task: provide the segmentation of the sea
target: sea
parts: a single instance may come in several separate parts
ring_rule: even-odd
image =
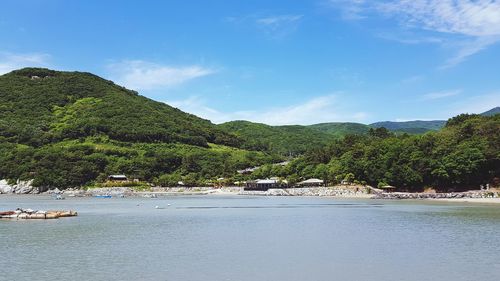
[[[16,196],[2,195],[0,199],[0,211],[26,208],[45,210],[76,210],[79,216],[49,220],[0,220],[0,280],[116,280],[265,281],[375,280],[414,281],[431,280],[500,281],[500,204],[476,204],[420,201],[358,200],[317,197],[218,196],[176,196],[153,198],[130,197],[126,198],[70,198],[55,200],[49,196]]]

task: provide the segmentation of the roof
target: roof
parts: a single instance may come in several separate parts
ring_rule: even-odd
[[[323,183],[324,181],[319,179],[313,178],[305,180],[301,182],[300,183],[300,184],[315,183]]]
[[[278,182],[278,180],[270,179],[261,180],[263,179],[259,180],[257,180],[256,183],[259,184],[274,184]]]
[[[107,177],[112,178],[128,178],[124,175],[110,175]]]

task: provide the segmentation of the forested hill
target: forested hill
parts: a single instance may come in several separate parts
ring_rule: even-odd
[[[239,149],[242,141],[234,135],[220,129],[209,121],[181,111],[163,103],[157,102],[89,73],[56,71],[38,68],[25,68],[0,76],[0,178],[12,181],[33,179],[33,185],[42,189],[90,186],[104,183],[109,174],[122,174],[160,185],[176,185],[180,181],[192,186],[235,175],[236,170],[284,160],[266,153]]]
[[[36,146],[69,138],[79,138],[99,134],[104,134],[115,140],[134,142],[152,142],[185,143],[206,147],[208,142],[238,146],[238,140],[234,136],[219,129],[209,121],[184,112],[160,102],[154,101],[92,74],[79,72],[63,72],[37,68],[25,68],[0,76],[0,136],[12,142],[22,143]]]
[[[383,127],[391,131],[398,132],[404,132],[412,134],[420,134],[424,133],[428,131],[435,131],[443,128],[447,121],[441,120],[425,121],[417,120],[414,121],[410,121],[398,122],[391,121],[377,122],[369,125],[370,127],[377,128]]]
[[[336,138],[331,134],[327,133],[304,126],[297,125],[281,126],[274,126],[246,121],[231,121],[217,126],[229,133],[235,134],[243,140],[243,148],[254,150],[268,151],[273,153],[277,153],[284,156],[297,156],[312,148],[321,147]]]
[[[493,108],[485,112],[481,113],[481,115],[486,116],[492,116],[498,114],[500,114],[500,107],[497,107]]]
[[[346,122],[331,122],[329,123],[324,123],[316,124],[308,126],[308,127],[330,134],[336,137],[342,137],[349,134],[367,134],[370,128],[368,125],[358,123]]]

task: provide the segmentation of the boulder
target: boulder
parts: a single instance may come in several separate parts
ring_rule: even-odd
[[[5,194],[12,193],[14,189],[14,187],[8,184],[7,180],[2,179],[1,181],[0,179],[0,194]]]
[[[15,186],[15,193],[18,194],[27,194],[32,192],[34,188],[32,185],[33,180],[24,181],[20,180],[18,180],[16,185]]]

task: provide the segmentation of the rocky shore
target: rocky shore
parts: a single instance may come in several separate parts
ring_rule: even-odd
[[[276,189],[270,189],[266,191],[242,191],[238,194],[243,195],[251,195],[274,196],[321,196],[336,197],[359,198],[371,198],[375,195],[372,194],[372,188],[368,187],[360,186],[334,186],[330,187],[318,187],[298,188]]]
[[[35,187],[33,187],[32,182],[33,184],[33,180],[24,181],[20,180],[18,180],[13,184],[9,184],[7,180],[0,180],[0,194],[35,194],[40,193],[39,189]]]
[[[128,187],[91,188],[87,189],[69,188],[64,190],[54,189],[42,192],[37,188],[32,186],[32,181],[22,181],[18,180],[15,184],[10,184],[5,180],[0,180],[0,194],[45,194],[50,195],[59,194],[63,196],[74,197],[90,197],[101,196],[124,197],[132,196],[153,198],[159,196],[192,195],[236,195],[259,196],[317,196],[347,198],[361,198],[382,199],[403,200],[405,199],[416,200],[420,199],[458,201],[500,203],[500,191],[496,190],[490,191],[482,191],[478,190],[463,192],[433,193],[382,192],[382,190],[368,186],[354,185],[340,185],[325,187],[312,187],[277,189],[270,189],[266,191],[254,191],[244,190],[243,187],[224,187],[220,188],[206,187],[153,187],[149,190],[145,191],[138,191]]]
[[[378,193],[372,198],[377,199],[438,199],[467,199],[490,198],[500,198],[500,192],[484,191],[468,191],[466,192],[461,192],[439,193],[405,193],[401,192],[383,193]]]

